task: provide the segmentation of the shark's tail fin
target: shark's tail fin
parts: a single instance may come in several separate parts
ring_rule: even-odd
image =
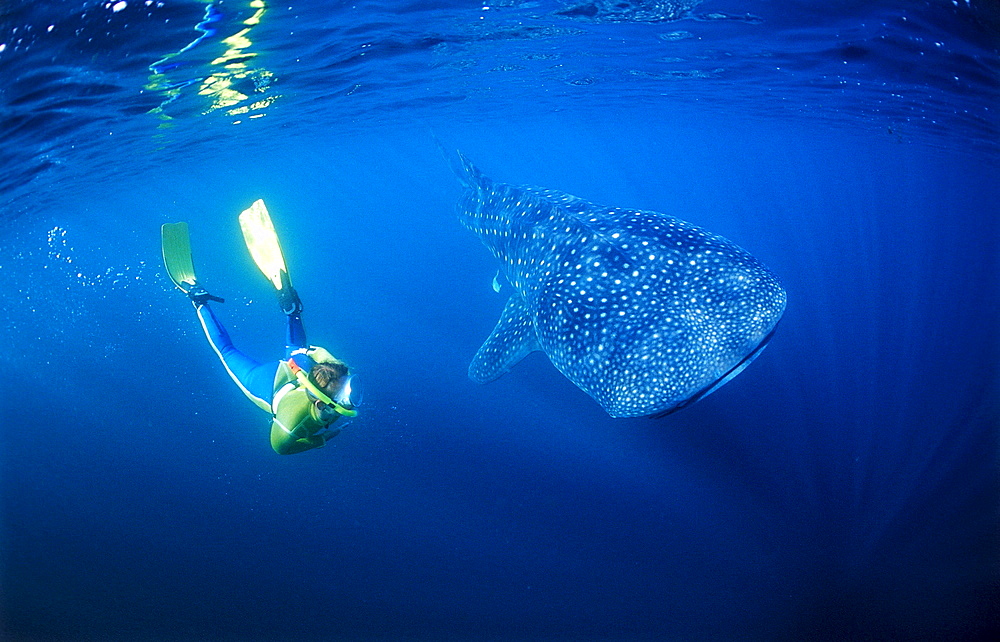
[[[444,146],[438,138],[434,135],[434,139],[442,155],[463,186],[473,188],[477,188],[482,185],[484,178],[483,174],[471,163],[466,156],[459,151],[456,152],[457,157],[446,150]]]
[[[461,151],[457,152],[459,162],[461,165],[461,171],[455,170],[460,180],[465,185],[472,188],[477,188],[482,186],[484,181],[484,176]]]

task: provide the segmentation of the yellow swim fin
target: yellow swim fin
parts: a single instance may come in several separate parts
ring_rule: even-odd
[[[209,301],[224,303],[224,299],[209,294],[205,288],[199,285],[196,277],[191,254],[188,226],[186,222],[162,224],[161,229],[161,246],[164,263],[168,274],[175,286],[191,298],[194,303],[199,306]]]
[[[163,224],[161,228],[161,242],[163,259],[168,274],[173,283],[180,289],[186,293],[197,284],[190,246],[188,226],[186,222]]]
[[[283,287],[291,288],[291,284],[277,234],[263,200],[259,199],[239,215],[239,221],[248,250],[259,269],[279,293]],[[282,279],[282,271],[286,275]]]

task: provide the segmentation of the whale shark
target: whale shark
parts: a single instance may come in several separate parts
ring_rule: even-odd
[[[499,320],[472,360],[467,373],[474,382],[485,383],[497,379],[533,351],[543,351],[555,367],[613,417],[664,416],[700,400],[736,376],[762,351],[772,336],[786,306],[786,293],[775,275],[750,254],[727,239],[669,215],[653,211],[602,206],[557,190],[504,184],[488,178],[461,153],[459,176],[465,188],[458,206],[460,223],[477,235],[500,262],[500,271],[512,290]]]

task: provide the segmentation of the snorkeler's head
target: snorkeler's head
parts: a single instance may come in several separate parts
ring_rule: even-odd
[[[337,419],[339,415],[355,416],[355,407],[360,403],[360,395],[355,393],[356,386],[352,386],[354,377],[349,374],[349,369],[345,363],[335,358],[329,361],[316,363],[311,370],[309,376],[310,381],[326,396],[325,400],[316,400],[321,419],[325,423],[331,423]],[[330,405],[329,401],[334,403]]]
[[[348,366],[343,362],[334,358],[332,361],[316,363],[309,372],[309,378],[314,384],[332,398],[335,398],[337,394],[342,387],[344,382],[342,380],[348,375],[349,371]]]

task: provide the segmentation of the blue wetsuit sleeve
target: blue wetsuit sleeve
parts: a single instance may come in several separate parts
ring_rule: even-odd
[[[259,405],[263,404],[269,406],[273,397],[274,378],[279,362],[263,363],[249,357],[235,347],[228,332],[218,319],[209,305],[205,303],[195,306],[202,325],[210,344],[223,363],[231,377],[244,392]]]
[[[303,322],[299,313],[288,315],[288,323],[286,345],[286,358],[291,357],[291,353],[296,349],[308,347]]]

